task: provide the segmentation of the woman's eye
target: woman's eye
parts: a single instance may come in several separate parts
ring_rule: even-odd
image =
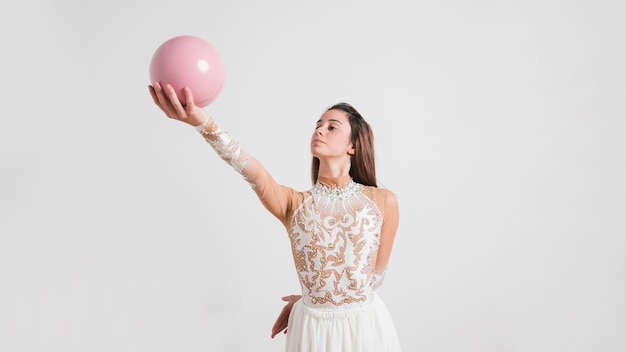
[[[328,130],[333,131],[331,130],[335,130],[335,126],[330,126],[329,125]]]

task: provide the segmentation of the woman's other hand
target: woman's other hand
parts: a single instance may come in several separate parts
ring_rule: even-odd
[[[282,297],[282,300],[288,302],[282,309],[274,324],[272,328],[272,333],[271,337],[273,338],[279,333],[284,330],[285,335],[287,333],[287,329],[289,317],[293,304],[298,301],[301,297],[301,295],[292,295],[288,296]]]

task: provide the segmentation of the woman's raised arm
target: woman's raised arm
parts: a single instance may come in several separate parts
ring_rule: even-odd
[[[221,158],[233,167],[251,185],[266,208],[283,223],[287,224],[287,217],[293,203],[295,190],[277,184],[260,162],[243,149],[239,145],[229,134],[221,130],[206,110],[195,105],[192,93],[187,87],[183,89],[187,104],[183,105],[178,98],[175,91],[171,85],[162,86],[157,82],[148,87],[154,102],[164,113],[168,117],[188,124],[195,127],[196,129],[213,148]]]

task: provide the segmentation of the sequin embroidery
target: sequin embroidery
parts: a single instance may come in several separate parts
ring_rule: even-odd
[[[207,131],[205,128],[198,131],[203,137],[212,147],[215,150],[219,157],[225,161],[233,167],[235,171],[239,173],[250,183],[244,171],[247,165],[248,161],[244,156],[241,148],[238,142],[233,139],[228,133],[218,128],[213,131]]]
[[[364,186],[352,181],[344,188],[330,187],[318,182],[311,190],[308,196],[294,213],[290,228],[290,238],[296,269],[303,291],[304,304],[313,305],[319,308],[333,308],[360,305],[370,302],[376,279],[374,269],[379,245],[382,222],[382,214],[374,202],[363,193]]]

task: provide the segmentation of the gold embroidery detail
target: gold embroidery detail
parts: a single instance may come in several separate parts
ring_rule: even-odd
[[[327,307],[334,307],[365,302],[371,298],[372,288],[371,284],[379,242],[379,238],[382,222],[382,214],[373,201],[363,191],[362,185],[352,182],[343,189],[339,189],[317,184],[293,215],[290,228],[290,238],[295,265],[302,286],[305,303]]]

